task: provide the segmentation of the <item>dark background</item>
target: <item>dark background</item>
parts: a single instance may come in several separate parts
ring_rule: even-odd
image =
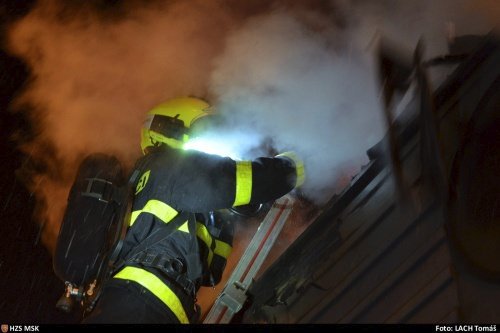
[[[0,1],[0,161],[1,165],[0,180],[0,234],[2,238],[0,256],[0,320],[1,324],[28,323],[70,323],[78,321],[74,316],[64,314],[56,310],[55,305],[64,288],[64,284],[53,273],[51,256],[39,240],[41,230],[32,218],[36,198],[29,193],[17,174],[23,163],[30,163],[29,158],[19,151],[12,137],[20,135],[24,138],[28,138],[33,134],[23,110],[13,111],[11,102],[29,81],[29,68],[19,59],[11,56],[6,52],[5,41],[5,34],[7,26],[29,11],[35,1]]]

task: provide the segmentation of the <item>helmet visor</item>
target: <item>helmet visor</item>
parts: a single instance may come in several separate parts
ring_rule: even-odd
[[[184,134],[187,134],[187,129],[184,125],[183,121],[177,118],[170,117],[161,115],[153,115],[146,118],[145,128],[149,128],[150,131],[153,131],[166,137],[181,141],[182,141]]]

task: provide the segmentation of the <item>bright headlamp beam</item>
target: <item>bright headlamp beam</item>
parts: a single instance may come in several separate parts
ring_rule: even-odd
[[[195,150],[210,154],[219,155],[219,156],[228,157],[235,159],[240,159],[240,155],[236,150],[233,143],[232,145],[222,139],[218,138],[199,137],[197,138],[193,138],[184,144],[183,148],[186,150]]]

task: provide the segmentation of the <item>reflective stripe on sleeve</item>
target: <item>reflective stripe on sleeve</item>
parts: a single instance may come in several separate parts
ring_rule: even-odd
[[[236,183],[235,200],[232,206],[244,205],[249,203],[251,199],[252,187],[252,168],[251,161],[237,161],[236,164]]]
[[[133,281],[147,289],[158,298],[172,311],[179,321],[180,323],[189,324],[189,321],[181,302],[175,293],[155,275],[143,269],[135,267],[127,266],[114,276],[115,278]]]

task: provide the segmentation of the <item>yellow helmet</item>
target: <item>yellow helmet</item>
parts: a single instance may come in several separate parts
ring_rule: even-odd
[[[148,112],[141,133],[141,149],[145,155],[147,148],[164,144],[174,148],[182,148],[183,144],[189,139],[189,130],[196,121],[212,113],[210,105],[201,99],[190,97],[182,97],[169,100],[155,107]]]

